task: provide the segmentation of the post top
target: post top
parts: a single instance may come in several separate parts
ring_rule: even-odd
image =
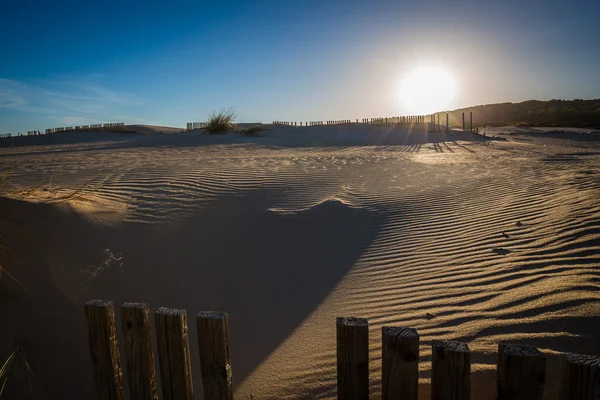
[[[166,307],[160,307],[156,312],[156,314],[160,314],[170,316],[181,316],[181,315],[185,316],[186,314],[186,310],[175,309],[171,309]]]
[[[544,356],[541,351],[535,347],[528,345],[508,344],[504,344],[504,354],[516,356],[542,357]]]
[[[588,355],[584,355],[571,353],[567,353],[565,356],[569,364],[575,364],[585,366],[600,367],[600,356]]]
[[[227,313],[223,312],[213,311],[202,311],[197,314],[198,319],[199,318],[214,319],[224,319],[227,317]]]
[[[148,307],[147,303],[141,303],[127,302],[122,305],[122,308],[136,308],[143,309],[147,307]]]
[[[470,351],[467,343],[463,342],[454,341],[446,340],[437,340],[433,342],[433,349],[441,349],[453,351],[458,352],[468,352]]]
[[[85,306],[88,307],[104,307],[112,305],[113,303],[112,301],[97,299],[92,299],[85,303]]]
[[[382,332],[383,336],[406,337],[419,337],[417,330],[413,328],[404,327],[382,326]]]
[[[356,326],[363,326],[367,327],[368,325],[368,320],[363,318],[349,317],[337,317],[336,322],[337,325]]]

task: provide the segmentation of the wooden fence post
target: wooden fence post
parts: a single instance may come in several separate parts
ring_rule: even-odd
[[[99,400],[124,400],[123,392],[122,373],[120,367],[120,356],[116,336],[114,307],[112,301],[95,300],[91,300],[84,304],[84,309],[89,341],[90,352],[93,368],[94,380],[97,394]]]
[[[155,314],[160,371],[161,371],[161,380],[163,395],[163,400],[193,400],[193,388],[191,371],[187,319],[186,311],[161,307]]]
[[[411,328],[391,327],[382,327],[382,400],[400,399],[411,400],[417,400],[418,392],[418,371],[419,349],[419,336],[416,330]]]
[[[231,361],[229,343],[228,317],[226,313],[212,312],[200,312],[197,316],[198,341],[201,365],[201,373],[204,390],[204,400],[233,400]]]
[[[449,129],[449,113],[446,113],[446,131],[450,130]]]
[[[121,328],[125,339],[126,355],[126,368],[131,400],[158,400],[155,371],[154,358],[152,347],[149,311],[148,306],[142,303],[126,303],[121,306]]]
[[[472,125],[473,119],[473,115],[471,110],[470,115],[470,128],[469,128],[472,132],[473,127]]]
[[[468,400],[470,397],[470,351],[466,343],[451,341],[434,341],[432,347],[431,395],[431,400],[443,400],[447,399],[458,400]]]
[[[337,396],[338,400],[368,400],[369,396],[369,365],[368,342],[368,321],[362,318],[338,317],[336,321],[337,351]]]
[[[596,400],[600,398],[600,356],[582,355],[569,353],[564,355],[562,377],[562,384],[560,400]]]
[[[465,115],[463,111],[462,114],[462,130],[465,131]]]
[[[545,379],[546,359],[538,349],[532,346],[504,344],[500,343],[498,349],[497,379],[498,391],[498,400],[542,400]]]

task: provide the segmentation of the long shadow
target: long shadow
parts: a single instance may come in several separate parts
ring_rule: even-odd
[[[467,151],[472,153],[476,153],[475,151],[468,148],[468,147],[458,143],[459,142],[453,141],[452,142],[453,144]]]
[[[78,392],[84,397],[93,397],[92,372],[83,316],[83,303],[92,298],[113,300],[118,312],[119,306],[126,301],[147,302],[153,312],[160,306],[187,309],[194,380],[197,388],[201,387],[194,316],[200,310],[221,310],[229,313],[234,383],[240,383],[306,319],[341,280],[373,239],[377,231],[365,210],[351,208],[338,202],[327,202],[296,214],[282,215],[265,209],[265,201],[257,195],[222,200],[216,207],[200,211],[176,226],[158,228],[129,224],[115,228],[94,226],[75,214],[64,214],[49,205],[34,205],[11,201],[2,209],[23,225],[37,223],[35,237],[28,242],[12,243],[23,265],[36,265],[35,274],[24,280],[31,292],[0,309],[0,318],[14,329],[0,332],[0,343],[13,342],[15,335],[30,337],[30,361],[35,367],[34,391],[44,392],[49,399],[68,398],[69,393]],[[123,267],[112,265],[100,274],[86,288],[80,284],[89,276],[81,271],[101,264],[105,248],[123,256]],[[1,356],[10,349],[0,345]]]

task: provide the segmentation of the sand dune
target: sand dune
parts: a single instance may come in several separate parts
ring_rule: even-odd
[[[0,169],[12,168],[0,205],[0,228],[10,251],[3,265],[27,290],[3,275],[0,319],[8,321],[0,342],[0,355],[7,355],[14,339],[28,337],[35,392],[50,398],[66,398],[75,389],[85,398],[94,393],[81,305],[90,298],[148,302],[153,311],[161,306],[187,309],[190,317],[200,310],[217,309],[229,312],[236,398],[279,399],[335,398],[335,316],[369,317],[373,397],[377,399],[380,381],[381,325],[415,326],[421,335],[421,396],[427,399],[432,339],[467,340],[473,353],[473,399],[493,399],[496,343],[503,340],[536,345],[551,356],[548,385],[555,385],[557,351],[600,354],[600,200],[600,145],[593,141],[553,141],[531,135],[531,141],[490,141],[461,132],[424,135],[397,128],[354,125],[312,128],[280,128],[267,131],[264,137],[170,135],[102,138],[82,143],[19,147],[0,150]],[[198,399],[201,385],[197,356],[192,359]],[[546,390],[546,399],[556,399],[554,390]],[[193,331],[192,354],[198,354]],[[21,394],[21,385],[7,388]]]

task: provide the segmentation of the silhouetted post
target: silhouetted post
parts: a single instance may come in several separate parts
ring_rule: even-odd
[[[470,397],[470,351],[466,343],[451,341],[434,341],[432,347],[431,395],[431,400],[443,400],[447,399],[458,400],[468,400]]]
[[[155,321],[157,333],[157,343],[163,395],[163,400],[194,400],[190,360],[190,356],[187,321],[186,311],[161,307],[155,314]]]
[[[462,116],[462,130],[465,131],[465,116],[463,111]]]
[[[449,113],[446,113],[446,129],[448,132],[449,128]]]
[[[504,344],[500,343],[498,349],[497,381],[498,389],[498,400],[541,400],[543,396],[543,392],[545,380],[546,360],[543,354],[536,348],[531,346]]]
[[[402,399],[409,400],[417,400],[418,392],[418,371],[419,349],[419,336],[416,330],[411,328],[389,327],[382,327],[382,400]]]
[[[473,118],[472,111],[470,113],[470,128],[469,128],[472,132],[473,128],[472,123],[473,122]]]
[[[134,400],[158,400],[156,385],[156,380],[154,358],[152,347],[150,321],[148,305],[141,303],[126,303],[121,306],[121,327],[125,341],[126,355],[126,367],[130,393],[129,399]]]
[[[93,369],[94,381],[99,400],[124,400],[123,391],[122,373],[120,367],[120,356],[117,343],[115,322],[114,307],[112,301],[95,300],[91,300],[84,304],[85,319],[87,327],[91,359],[93,364]]]
[[[569,353],[564,355],[563,366],[561,377],[562,384],[560,400],[596,400],[600,398],[600,356],[582,355]]]
[[[369,368],[368,364],[369,360],[368,349],[368,320],[359,318],[338,317],[336,322],[337,340],[337,396],[338,400],[367,400],[369,397]]]
[[[198,340],[201,366],[201,372],[204,389],[204,400],[233,400],[231,361],[229,343],[229,338],[228,317],[226,313],[212,312],[200,312],[197,317]]]

